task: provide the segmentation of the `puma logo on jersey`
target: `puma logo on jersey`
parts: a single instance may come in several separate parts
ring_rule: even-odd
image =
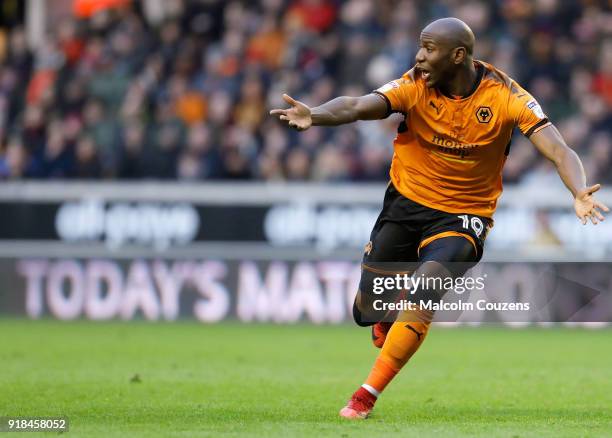
[[[438,107],[431,99],[428,104],[436,110],[436,114],[439,115],[441,110],[443,106],[441,103]]]

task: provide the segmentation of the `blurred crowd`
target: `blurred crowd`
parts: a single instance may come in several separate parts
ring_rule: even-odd
[[[420,29],[432,19],[453,15],[466,21],[477,35],[476,58],[486,60],[509,74],[533,94],[573,148],[580,154],[591,181],[612,182],[611,162],[612,146],[612,21],[611,1],[511,0],[486,1],[458,0],[270,0],[248,1],[204,0],[165,0],[163,20],[151,20],[137,1],[124,8],[101,10],[86,20],[68,16],[51,26],[43,43],[34,49],[29,47],[23,27],[14,27],[0,35],[0,177],[5,179],[38,178],[120,179],[380,181],[386,180],[398,118],[331,128],[316,127],[298,134],[268,115],[269,108],[285,107],[282,92],[313,106],[339,95],[362,95],[403,74],[413,64]],[[526,139],[516,135],[503,176],[506,182],[542,184],[557,175]]]

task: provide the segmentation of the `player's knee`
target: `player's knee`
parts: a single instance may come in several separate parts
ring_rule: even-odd
[[[394,302],[403,289],[397,285],[395,278],[398,274],[409,273],[397,270],[386,270],[382,267],[363,263],[362,270],[358,291],[353,306],[353,317],[356,323],[361,326],[368,326],[382,320],[388,313],[388,309],[384,307],[381,303],[389,303]],[[391,281],[384,281],[390,277]]]
[[[449,268],[447,263],[443,263],[435,261],[426,261],[419,267],[414,276],[415,287],[411,292],[411,300],[416,303],[420,303],[424,301],[431,302],[436,302],[440,300],[447,291],[446,287],[450,284],[455,275]]]
[[[363,263],[362,268],[359,286],[360,291],[364,299],[386,297],[399,293],[404,289],[404,284],[401,280],[405,275],[409,277],[413,273],[415,266],[409,263],[395,263],[391,266],[387,263]],[[397,279],[398,275],[401,277],[399,282]]]

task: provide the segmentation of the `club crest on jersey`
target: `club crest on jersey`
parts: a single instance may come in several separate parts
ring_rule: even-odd
[[[493,113],[490,107],[486,106],[479,106],[475,113],[475,115],[479,123],[489,123],[489,122],[493,116]]]

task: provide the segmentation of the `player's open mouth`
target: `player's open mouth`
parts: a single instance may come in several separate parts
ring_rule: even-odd
[[[428,81],[430,77],[431,73],[421,67],[417,67],[417,69],[420,73],[422,78],[426,81]]]

